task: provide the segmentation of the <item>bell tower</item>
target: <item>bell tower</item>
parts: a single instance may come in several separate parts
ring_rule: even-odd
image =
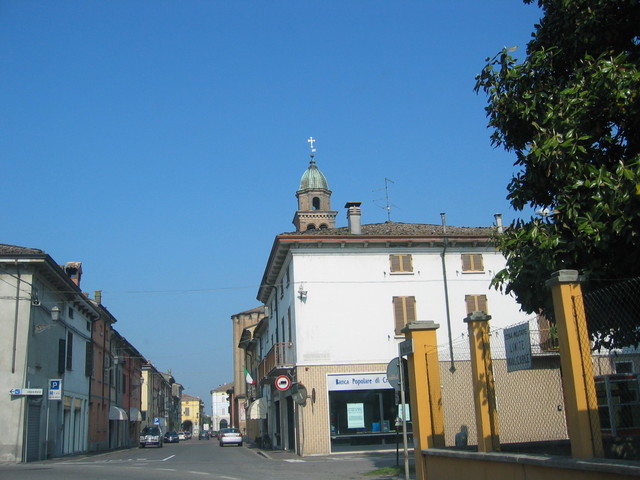
[[[298,231],[318,230],[322,229],[335,228],[335,219],[337,211],[331,211],[331,191],[329,190],[327,181],[324,175],[318,168],[315,161],[315,154],[316,150],[314,144],[316,140],[312,136],[307,140],[311,147],[310,162],[309,166],[302,176],[299,189],[296,194],[298,201],[298,209],[294,216],[293,223]]]

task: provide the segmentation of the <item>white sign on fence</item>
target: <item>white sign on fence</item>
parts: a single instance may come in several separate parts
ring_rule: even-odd
[[[532,365],[531,344],[530,339],[529,324],[525,323],[504,329],[504,339],[506,352],[507,370],[509,372],[520,370],[530,369]]]

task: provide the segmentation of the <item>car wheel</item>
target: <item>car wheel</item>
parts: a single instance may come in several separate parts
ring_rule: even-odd
[[[225,446],[223,444],[223,443],[220,442],[219,445],[221,447]]]
[[[141,448],[145,448],[145,444],[140,444],[139,447]]]
[[[243,445],[243,443],[241,442],[238,444],[241,448]]]

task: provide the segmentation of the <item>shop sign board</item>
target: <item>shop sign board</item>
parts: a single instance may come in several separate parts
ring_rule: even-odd
[[[331,374],[327,375],[327,385],[329,391],[364,390],[383,389],[391,389],[393,388],[388,379],[386,373],[352,373],[350,374]]]

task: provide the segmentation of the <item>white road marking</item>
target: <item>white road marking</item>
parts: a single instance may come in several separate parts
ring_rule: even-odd
[[[162,460],[163,462],[168,460],[176,456],[174,455],[176,454],[172,455]]]

